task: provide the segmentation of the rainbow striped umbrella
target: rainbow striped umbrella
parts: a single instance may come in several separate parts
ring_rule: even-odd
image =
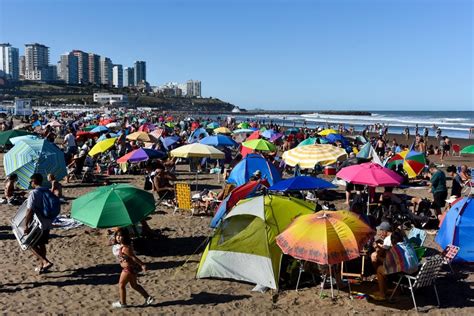
[[[51,173],[54,174],[57,180],[60,180],[67,175],[66,165],[63,152],[56,146],[47,140],[41,139],[25,139],[17,142],[14,147],[5,154],[4,159],[5,172],[7,176],[14,173],[18,175],[18,183],[21,188],[28,189],[30,185],[30,178],[34,173],[38,173],[42,174],[44,180],[44,184],[46,184],[47,174]]]
[[[403,168],[407,173],[410,178],[414,178],[421,173],[424,168],[426,164],[426,159],[424,153],[419,152],[412,150],[407,150],[398,153],[393,156],[387,163],[387,167],[390,168],[393,166],[397,166],[403,163]]]

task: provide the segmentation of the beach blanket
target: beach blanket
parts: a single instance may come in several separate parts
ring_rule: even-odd
[[[417,254],[411,244],[405,242],[401,242],[396,245],[391,247],[389,251],[387,252],[384,263],[384,267],[386,271],[386,274],[391,274],[399,272],[402,272],[410,274],[416,272],[418,268],[419,263]]]
[[[67,230],[79,227],[80,226],[82,226],[82,223],[71,218],[67,217],[63,215],[59,215],[53,222],[52,224],[54,228],[58,228]]]

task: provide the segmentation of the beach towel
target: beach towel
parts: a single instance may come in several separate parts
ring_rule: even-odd
[[[53,222],[52,224],[54,228],[58,228],[67,230],[79,227],[80,226],[82,226],[82,223],[71,218],[67,217],[63,215],[59,215]]]
[[[391,247],[389,251],[387,252],[384,263],[384,267],[386,271],[386,274],[391,274],[399,272],[403,272],[409,274],[416,272],[418,268],[419,263],[417,254],[411,244],[405,242],[401,242],[396,245]]]

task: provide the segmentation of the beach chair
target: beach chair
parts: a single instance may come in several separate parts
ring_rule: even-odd
[[[419,270],[418,274],[414,276],[403,274],[400,278],[393,292],[389,299],[391,301],[399,286],[408,288],[410,290],[415,309],[418,313],[418,309],[415,298],[414,291],[420,288],[424,288],[429,286],[433,286],[435,293],[437,301],[439,308],[440,302],[435,282],[444,261],[442,257],[438,255],[436,255],[424,263]],[[401,282],[404,278],[408,280],[408,285],[402,285]]]
[[[194,214],[195,208],[192,201],[191,192],[191,188],[189,184],[184,182],[176,182],[175,185],[175,190],[176,204],[173,214],[177,212],[179,210],[190,211],[192,217]]]
[[[417,247],[422,247],[426,239],[427,234],[424,230],[413,227],[408,234],[407,238],[410,243]]]
[[[233,184],[227,184],[224,186],[222,200],[226,198],[231,192],[235,187],[235,185]]]
[[[443,258],[444,259],[443,264],[448,265],[452,273],[454,274],[454,271],[451,265],[451,263],[457,255],[460,249],[458,246],[456,246],[449,244],[444,250],[441,255]]]

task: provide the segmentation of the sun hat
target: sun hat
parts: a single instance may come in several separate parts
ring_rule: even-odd
[[[390,231],[392,230],[392,228],[389,222],[385,221],[382,221],[380,225],[376,227],[377,230]]]

